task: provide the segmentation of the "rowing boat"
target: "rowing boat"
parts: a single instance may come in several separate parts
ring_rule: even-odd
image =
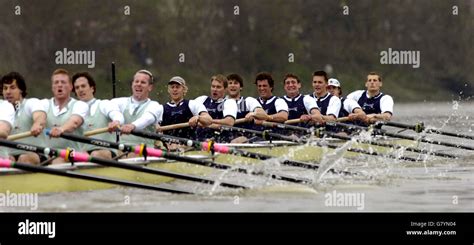
[[[34,173],[13,169],[0,169],[0,176],[1,182],[0,189],[0,193],[4,193],[8,191],[18,193],[35,193],[58,192],[87,191],[101,189],[107,189],[117,187],[116,185],[109,184],[92,181],[75,179],[71,178],[40,173]],[[156,185],[168,182],[174,180],[174,178],[154,175],[140,172],[110,167],[106,167],[92,163],[86,162],[78,162],[73,165],[70,163],[59,164],[48,166],[51,168],[74,171],[102,176],[142,182]],[[135,165],[145,165],[149,167],[162,169],[180,173],[204,175],[209,173],[212,169],[200,166],[191,165],[162,158],[154,157],[149,157],[146,162],[141,158],[133,158],[120,161]]]
[[[103,162],[99,159],[83,158],[95,163],[76,161],[75,165],[67,164],[54,165],[44,169],[36,169],[28,167],[22,167],[20,163],[17,168],[35,172],[0,168],[0,176],[1,180],[0,192],[10,191],[20,193],[25,192],[32,193],[80,191],[110,188],[120,185],[132,186],[142,188],[150,188],[146,186],[139,186],[133,183],[129,184],[118,181],[101,179],[93,181],[89,177],[83,178],[55,173],[48,174],[48,168],[66,170],[72,173],[82,173],[107,178],[107,177],[156,185],[172,181],[176,178],[207,183],[215,183],[215,180],[185,176],[179,174],[200,176],[205,176],[216,172],[211,168],[226,169],[232,168],[238,172],[245,173],[252,173],[241,166],[248,164],[258,164],[267,159],[275,159],[282,164],[314,170],[319,168],[316,163],[322,160],[328,153],[335,152],[341,157],[348,158],[360,157],[361,153],[393,158],[403,160],[417,161],[417,159],[397,154],[398,148],[419,148],[419,143],[401,135],[391,134],[398,138],[389,138],[385,136],[375,136],[367,135],[366,139],[361,138],[364,134],[351,138],[337,137],[338,135],[301,141],[282,136],[285,140],[266,141],[242,144],[219,144],[214,154],[201,150],[213,145],[208,142],[200,142],[135,130],[133,133],[139,136],[167,142],[178,142],[202,149],[185,152],[185,156],[206,157],[215,161],[192,161],[188,158],[170,154],[146,148],[152,153],[146,162],[141,158],[123,160],[134,166],[147,166],[151,170],[131,168]],[[306,179],[271,173],[273,179],[279,179],[296,183],[308,183]],[[423,144],[429,143],[471,150],[473,147],[444,142],[425,140]],[[84,143],[99,143],[100,140],[63,134],[62,137],[78,140]],[[125,147],[115,143],[102,141],[100,145],[107,145],[112,148]],[[47,148],[26,145],[24,149],[32,149],[38,152],[42,152]],[[163,176],[163,172],[153,170],[160,169],[178,174]],[[435,155],[443,157],[457,157],[437,151]],[[127,146],[127,151],[134,152],[141,146]],[[7,141],[3,141],[2,145],[18,147],[19,146]],[[420,156],[420,152],[415,152],[411,154]],[[242,186],[234,185],[233,188],[242,188]],[[220,185],[233,186],[223,182]],[[386,146],[373,145],[382,143]],[[369,144],[363,140],[370,140]],[[226,164],[234,164],[236,167]],[[231,154],[220,154],[226,152]],[[346,174],[340,171],[335,172]],[[75,177],[70,178],[62,176]]]
[[[115,185],[85,180],[81,180],[41,173],[34,173],[13,169],[0,169],[0,178],[3,182],[0,186],[0,193],[8,191],[18,193],[35,193],[58,192],[87,191],[101,189],[106,189],[118,187]],[[298,145],[297,143],[286,141],[262,141],[262,142],[235,144],[222,144],[230,147],[234,147],[247,150],[252,152],[301,161],[318,162],[324,155],[328,153],[328,149],[316,146],[312,144]],[[111,177],[157,185],[168,182],[173,181],[175,178],[154,175],[150,174],[99,165],[87,162],[78,162],[73,165],[69,163],[48,166],[51,168],[73,171],[107,177]],[[192,165],[184,162],[175,161],[158,157],[149,157],[146,161],[140,157],[138,158],[124,159],[119,161],[134,165],[145,165],[148,167],[167,170],[179,173],[205,176],[212,173],[214,169],[203,166]],[[199,158],[213,158],[216,162],[236,164],[240,165],[261,163],[261,160],[247,158],[236,156],[216,153],[213,157],[209,152],[201,151],[188,151],[184,155]],[[325,141],[333,144],[342,145],[344,141],[336,139],[325,139]],[[357,157],[360,153],[346,152],[343,157]],[[390,149],[377,146],[373,146],[380,152],[384,149],[388,152]],[[396,140],[399,143],[412,144],[412,142]],[[358,146],[363,146],[363,144],[354,143]]]

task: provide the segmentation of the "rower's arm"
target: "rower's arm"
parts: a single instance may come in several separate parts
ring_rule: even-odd
[[[368,118],[364,111],[359,107],[353,110],[353,112],[348,115],[348,120],[351,121],[357,121],[357,120],[366,122],[368,119]]]
[[[8,122],[4,121],[0,121],[0,138],[4,139],[8,139],[7,138],[11,131],[11,126]]]
[[[212,124],[224,125],[229,126],[233,126],[235,122],[235,118],[232,117],[232,116],[228,116],[222,119],[212,119]]]
[[[272,115],[268,115],[267,120],[268,121],[276,122],[281,123],[283,123],[288,120],[288,112],[286,111],[281,111],[277,113]]]
[[[322,116],[322,117],[325,122],[331,122],[336,121],[336,117],[333,115],[326,115]]]
[[[43,111],[36,111],[32,113],[33,120],[33,124],[30,130],[33,136],[38,136],[42,131],[45,127],[46,123],[46,113]]]
[[[255,109],[254,114],[254,118],[258,119],[259,120],[264,120],[268,118],[268,117],[267,113],[262,109],[264,108],[259,107]]]
[[[318,109],[314,108],[311,111],[311,120],[314,122],[319,123],[323,123],[324,121],[323,117]]]
[[[371,123],[373,123],[377,121],[390,121],[392,114],[388,112],[384,112],[386,113],[376,114],[372,114],[368,115],[369,118]]]
[[[83,119],[81,116],[77,115],[72,115],[66,122],[66,123],[59,127],[61,128],[62,132],[66,132],[68,133],[72,132],[82,125],[83,121]]]
[[[201,112],[197,117],[197,123],[199,123],[202,127],[206,127],[212,124],[213,119],[212,118],[207,112]]]

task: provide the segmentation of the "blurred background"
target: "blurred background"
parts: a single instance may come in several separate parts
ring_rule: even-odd
[[[368,71],[379,71],[384,79],[383,92],[393,95],[395,102],[469,100],[474,93],[474,0],[449,1],[445,0],[394,0],[390,1],[374,0],[343,1],[339,0],[166,0],[116,1],[70,0],[14,1],[0,0],[0,76],[12,70],[22,73],[28,81],[30,97],[50,97],[50,75],[55,68],[64,67],[72,72],[89,71],[98,81],[97,98],[112,98],[111,61],[117,65],[118,96],[130,95],[129,83],[135,71],[142,68],[148,69],[154,73],[158,81],[152,98],[162,103],[167,100],[166,83],[172,76],[181,75],[190,87],[187,98],[209,93],[209,78],[215,74],[239,73],[245,79],[244,94],[256,96],[256,90],[253,84],[256,72],[271,71],[276,82],[275,94],[283,95],[283,76],[288,72],[298,74],[303,82],[303,93],[310,93],[312,72],[325,69],[343,84],[345,94],[356,89],[363,89]],[[420,68],[415,69],[410,65],[383,65],[380,61],[380,52],[390,49],[420,51]],[[95,51],[95,67],[90,69],[85,65],[57,65],[55,53],[64,49],[73,50]],[[289,62],[290,54],[294,54],[294,62]],[[20,15],[15,14],[18,5],[21,11]]]

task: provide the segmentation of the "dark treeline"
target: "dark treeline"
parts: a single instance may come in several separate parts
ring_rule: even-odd
[[[209,79],[213,74],[237,72],[245,78],[245,91],[250,95],[256,95],[253,79],[258,71],[270,71],[277,82],[276,94],[282,94],[282,78],[286,72],[296,73],[303,80],[305,93],[311,90],[311,73],[316,70],[328,69],[330,76],[338,78],[343,84],[345,92],[363,88],[366,73],[373,70],[380,72],[384,79],[384,91],[393,95],[396,102],[469,98],[474,92],[474,0],[447,1],[443,0],[398,0],[388,1],[366,0],[348,1],[326,0],[322,1],[306,0],[191,0],[95,1],[91,0],[65,1],[52,0],[32,1],[12,1],[0,0],[0,75],[13,70],[23,73],[30,85],[30,94],[39,97],[50,97],[50,74],[55,68],[64,67],[73,72],[86,70],[92,73],[99,82],[97,97],[112,97],[111,85],[110,62],[115,61],[117,65],[117,76],[120,81],[117,95],[127,95],[129,91],[129,82],[135,70],[145,68],[156,74],[159,80],[154,97],[162,101],[167,99],[165,81],[176,74],[185,78],[189,85],[191,98],[209,91]],[[95,67],[91,69],[84,65],[57,65],[55,52],[62,49],[95,51]],[[409,65],[391,65],[381,64],[381,51],[396,50],[420,51],[420,67],[416,69]]]

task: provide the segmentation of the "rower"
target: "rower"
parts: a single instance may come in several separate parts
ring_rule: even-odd
[[[43,137],[41,134],[46,124],[46,112],[39,99],[35,98],[24,98],[27,94],[27,88],[25,80],[23,76],[16,72],[11,72],[2,77],[1,82],[3,90],[3,97],[15,107],[15,123],[12,129],[12,134],[17,134],[26,132],[30,132],[33,138],[25,138],[16,140],[16,142],[26,143],[36,145],[42,145]],[[46,156],[41,156],[36,153],[24,151],[16,149],[9,149],[10,158],[15,161],[34,164],[39,164],[42,160],[46,160]]]
[[[327,122],[334,121],[337,119],[341,105],[341,102],[339,98],[330,94],[327,90],[328,83],[328,79],[327,75],[325,71],[317,71],[313,73],[312,84],[314,91],[310,96],[315,99],[322,115],[323,119]]]
[[[162,118],[159,118],[160,124],[157,128],[157,131],[161,131],[159,126],[164,126],[188,122],[190,127],[175,129],[164,132],[165,134],[183,138],[194,139],[196,138],[196,126],[206,127],[212,124],[212,119],[203,104],[193,100],[183,99],[188,90],[185,80],[182,77],[176,76],[171,78],[168,84],[168,93],[171,101],[163,105],[163,111]],[[168,149],[173,150],[178,147],[176,144],[168,144]]]
[[[132,95],[129,97],[113,98],[112,102],[117,104],[124,117],[124,124],[121,128],[121,142],[125,144],[130,144],[137,145],[143,143],[149,147],[154,147],[154,142],[153,140],[135,136],[130,134],[134,129],[143,130],[154,132],[156,131],[155,125],[161,117],[163,112],[163,107],[158,102],[150,100],[149,95],[153,88],[154,81],[153,74],[147,70],[140,70],[135,73],[131,86]],[[128,157],[135,157],[135,153],[128,153]]]
[[[227,76],[228,83],[227,94],[227,99],[233,99],[237,101],[237,119],[245,118],[247,122],[235,125],[238,127],[249,129],[254,129],[254,119],[263,120],[267,119],[269,117],[263,109],[261,105],[255,98],[251,97],[245,97],[240,94],[243,88],[243,80],[241,76],[234,73]],[[243,143],[248,141],[247,137],[245,137],[243,133],[236,133],[231,143]]]
[[[347,117],[349,121],[365,121],[368,119],[365,113],[357,102],[352,99],[343,97],[342,89],[341,84],[338,80],[334,78],[329,78],[328,83],[327,90],[334,96],[338,97],[341,101],[341,105],[339,113],[338,118],[342,118]]]
[[[262,72],[256,75],[255,82],[259,96],[257,100],[262,106],[265,111],[268,115],[266,121],[282,123],[288,120],[288,106],[284,100],[273,95],[274,81],[270,73]]]
[[[203,104],[212,118],[212,124],[207,128],[198,128],[197,133],[197,139],[202,140],[215,138],[216,142],[228,142],[232,136],[227,132],[221,132],[217,136],[214,132],[219,129],[221,125],[233,126],[237,115],[237,104],[235,100],[231,99],[225,99],[225,92],[228,85],[228,80],[224,75],[218,74],[210,78],[211,84],[211,96],[201,96],[194,99],[198,102]]]
[[[56,69],[51,76],[53,97],[50,99],[43,99],[41,101],[47,113],[46,127],[51,129],[50,132],[49,137],[45,137],[43,145],[45,147],[57,148],[62,149],[67,148],[71,148],[78,151],[82,150],[80,143],[60,138],[58,137],[64,132],[65,132],[83,136],[83,128],[81,127],[88,113],[88,105],[84,102],[75,99],[69,96],[73,88],[70,76],[67,70],[63,69]],[[61,158],[57,158],[52,161],[53,164],[66,162]]]
[[[96,90],[96,83],[93,77],[87,72],[81,72],[73,75],[72,79],[73,83],[73,91],[76,95],[78,99],[86,103],[89,107],[89,111],[85,119],[83,128],[88,131],[101,128],[108,127],[110,132],[106,134],[99,134],[93,137],[96,138],[109,141],[115,141],[114,136],[111,132],[118,128],[124,122],[124,118],[117,105],[108,100],[101,100],[94,97]],[[83,144],[83,150],[88,152],[91,156],[108,159],[112,159],[117,154],[117,150],[108,148],[100,147],[88,144]]]
[[[309,126],[307,122],[311,122],[314,124],[319,124],[323,123],[323,119],[318,106],[316,102],[313,98],[308,95],[302,95],[300,92],[301,86],[301,82],[298,76],[294,74],[289,73],[285,75],[283,81],[286,94],[283,98],[287,104],[289,113],[288,118],[289,120],[296,119],[300,119],[301,122],[297,125],[302,127]]]
[[[368,90],[358,90],[351,93],[346,97],[350,98],[356,101],[362,107],[363,111],[367,114],[368,120],[371,124],[379,120],[388,121],[390,120],[393,114],[393,110],[394,102],[391,96],[381,92],[382,82],[382,77],[378,74],[374,72],[370,72],[367,76],[367,79],[365,85]]]
[[[0,100],[0,138],[3,139],[7,139],[7,138],[11,131],[14,124],[15,112],[14,108],[8,101]],[[7,147],[0,147],[0,157],[8,158],[8,152],[6,148]]]

